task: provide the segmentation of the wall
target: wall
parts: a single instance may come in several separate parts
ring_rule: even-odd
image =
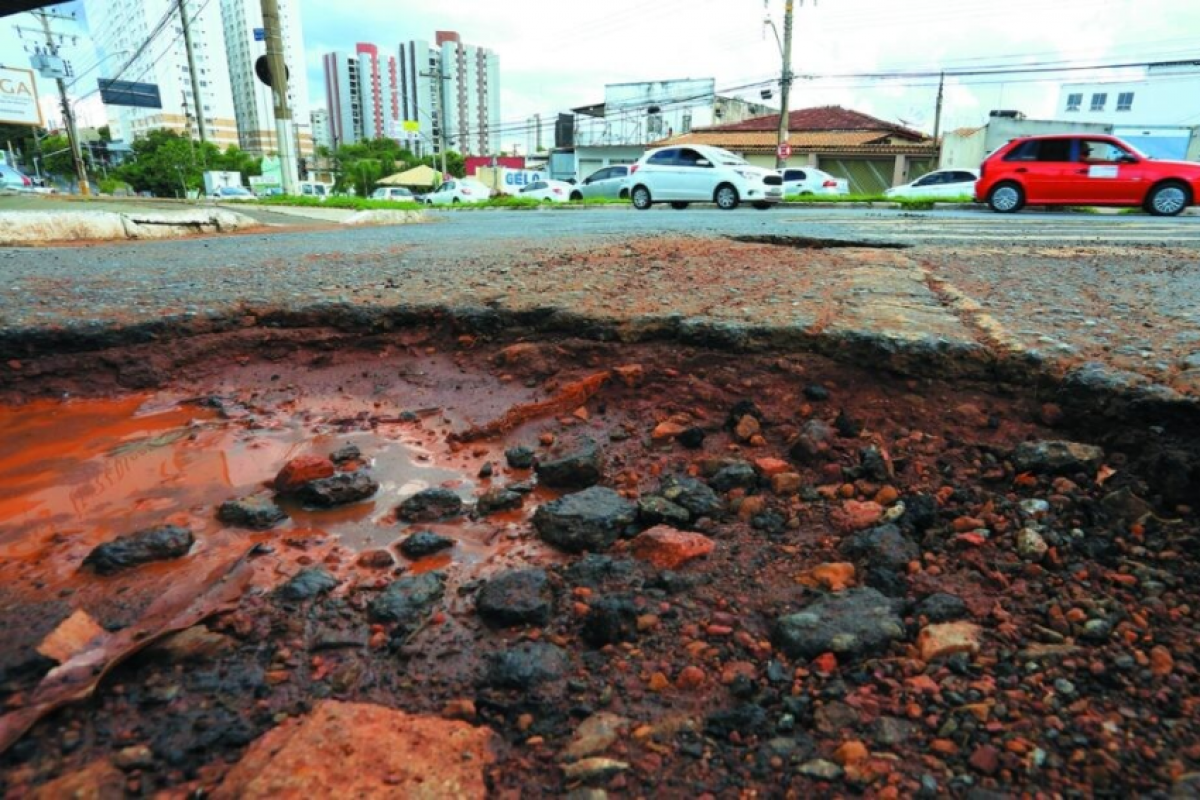
[[[1153,69],[1141,80],[1063,84],[1060,89],[1056,112],[1059,119],[1136,126],[1195,124],[1200,118],[1200,68],[1188,67]],[[1132,107],[1129,111],[1117,111],[1118,94],[1131,91],[1134,95]],[[1090,111],[1093,93],[1107,93],[1107,100],[1102,111]],[[1070,94],[1083,94],[1079,111],[1067,111],[1067,101]]]

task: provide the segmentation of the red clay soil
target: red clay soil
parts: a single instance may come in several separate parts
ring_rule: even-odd
[[[0,756],[0,785],[8,798],[87,785],[121,787],[133,796],[249,792],[254,775],[285,777],[303,763],[310,787],[370,787],[368,795],[449,796],[435,781],[452,779],[499,797],[559,796],[584,785],[629,797],[993,796],[979,791],[1073,796],[1160,796],[1193,789],[1200,760],[1197,515],[1172,488],[1134,468],[1155,454],[1109,447],[1097,462],[1018,469],[1012,452],[1020,443],[1077,438],[1090,422],[1030,396],[947,381],[904,379],[807,355],[729,354],[656,343],[633,346],[577,341],[492,343],[419,331],[360,339],[321,331],[247,332],[34,364],[0,416],[0,700],[6,715],[28,708],[61,649],[95,646],[51,633],[80,609],[110,636],[149,623],[157,597],[247,553],[251,583],[233,605],[119,663],[90,696],[47,715]],[[662,478],[687,475],[718,486],[724,509],[675,525],[712,540],[677,539],[690,558],[669,571],[637,532],[656,525],[643,516],[602,556],[564,553],[537,537],[534,510],[573,489],[538,486],[536,471],[507,466],[504,450],[524,444],[543,462],[578,449],[590,438],[603,454],[602,484],[633,500],[657,494]],[[352,443],[361,453],[338,464],[339,475],[365,470],[380,486],[371,499],[327,511],[280,498],[289,519],[265,532],[229,527],[215,517],[222,501],[270,492],[275,475],[295,456],[331,456]],[[876,648],[788,656],[776,620],[873,587],[900,620]],[[93,547],[127,533],[169,523],[189,528],[197,540],[188,554],[104,576],[80,565]],[[498,628],[475,609],[481,586],[512,569],[545,569],[549,613],[527,624]],[[399,521],[395,506],[421,488],[444,487],[468,500],[510,484],[528,493],[519,509],[418,524]],[[377,618],[371,610],[394,579],[437,572],[445,590],[409,628]],[[170,385],[134,394],[119,388],[106,362],[151,357],[174,376]],[[371,749],[409,734],[426,736],[409,761],[385,769]],[[412,560],[397,545],[418,529],[449,537],[452,547]],[[298,573],[320,567],[337,585],[297,599],[279,588]],[[539,652],[530,680],[497,675],[498,659]],[[892,548],[855,546],[855,534],[894,522]],[[554,403],[582,387],[577,407]],[[447,773],[446,750],[466,755]],[[518,421],[512,408],[541,412]]]

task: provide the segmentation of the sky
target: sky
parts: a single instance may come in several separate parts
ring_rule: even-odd
[[[356,0],[352,3],[300,0],[312,107],[325,106],[321,55],[367,40],[389,50],[412,38],[432,39],[436,30],[458,30],[464,41],[493,49],[500,57],[502,126],[520,123],[537,113],[549,120],[560,111],[603,100],[605,83],[678,78],[714,78],[719,92],[758,100],[758,83],[778,78],[782,62],[776,39],[763,20],[769,16],[782,32],[783,0],[605,0],[602,4],[555,0]],[[836,76],[1023,65],[1083,65],[1200,58],[1195,32],[1200,30],[1200,0],[796,0],[793,67],[799,77],[793,89],[791,108],[838,104],[928,131],[933,127],[938,79],[919,76],[888,80]],[[943,130],[982,124],[991,108],[1019,109],[1032,118],[1052,117],[1061,83],[1089,78],[1088,72],[1032,76],[948,77],[942,123]],[[0,64],[23,67],[28,61],[11,26],[34,23],[29,14],[0,19]],[[85,40],[67,54],[85,68],[96,60]],[[81,115],[94,124],[104,111],[84,100]],[[1109,71],[1094,76],[1113,80],[1130,74]],[[43,82],[43,95],[53,94],[53,86]]]

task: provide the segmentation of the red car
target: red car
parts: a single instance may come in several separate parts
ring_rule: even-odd
[[[976,202],[986,202],[994,212],[1015,213],[1026,205],[1140,206],[1153,215],[1172,216],[1195,204],[1200,196],[1200,163],[1153,160],[1143,155],[1131,146],[1112,136],[1075,134],[1025,137],[1012,140],[988,157],[981,166],[979,179],[975,186]]]

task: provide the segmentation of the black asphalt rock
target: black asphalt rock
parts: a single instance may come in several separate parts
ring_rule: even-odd
[[[110,574],[148,562],[178,558],[186,555],[195,541],[191,530],[177,526],[168,525],[136,532],[99,545],[84,558],[83,565],[100,574]]]
[[[603,475],[603,456],[597,444],[592,439],[584,439],[579,448],[558,458],[538,462],[535,469],[539,482],[551,488],[574,489],[583,489],[594,485],[599,482]]]
[[[477,499],[476,510],[478,515],[485,516],[502,511],[520,508],[524,501],[524,494],[506,488],[499,488],[488,491]]]
[[[299,487],[294,494],[296,498],[308,506],[323,508],[329,508],[361,501],[374,496],[380,485],[364,471],[349,472],[311,481]]]
[[[339,584],[338,579],[325,569],[318,567],[311,567],[303,570],[295,575],[279,588],[278,593],[281,598],[290,601],[300,601],[310,599],[320,594],[330,591]]]
[[[217,518],[225,525],[256,530],[267,530],[288,519],[288,515],[267,495],[248,496],[224,502],[218,509]]]
[[[493,687],[526,690],[561,679],[569,666],[569,660],[565,651],[554,645],[541,642],[523,642],[515,646],[493,654],[489,657],[485,680],[486,684]]]
[[[541,569],[523,569],[503,573],[488,581],[479,592],[476,599],[476,610],[483,619],[491,624],[504,627],[530,624],[543,625],[549,622],[552,609],[552,594],[546,572]]]
[[[773,642],[790,657],[810,659],[826,652],[832,652],[840,656],[855,656],[884,650],[892,641],[905,636],[905,627],[894,607],[894,602],[874,589],[855,588],[818,600],[798,613],[784,616],[776,620],[772,633]]]
[[[568,552],[594,551],[608,549],[636,520],[636,506],[612,490],[604,487],[593,487],[583,491],[567,495],[538,507],[532,521],[542,539]]]
[[[842,553],[852,559],[861,560],[873,566],[895,569],[905,568],[911,561],[920,558],[920,548],[916,543],[904,537],[899,528],[891,523],[856,533],[844,539],[839,548]]]
[[[462,515],[463,503],[458,494],[451,490],[443,488],[430,488],[418,492],[400,503],[396,511],[398,519],[411,522],[430,522],[453,518]]]
[[[700,480],[691,477],[670,475],[661,480],[658,494],[667,500],[687,510],[693,518],[718,516],[724,509],[724,503],[719,495],[711,488]]]
[[[403,577],[393,582],[367,606],[372,622],[398,623],[402,629],[410,629],[416,626],[442,596],[444,592],[444,576],[438,572],[428,572],[420,575]]]
[[[399,549],[404,556],[415,560],[451,548],[455,547],[455,539],[443,536],[432,531],[419,531],[404,539],[399,545]]]

